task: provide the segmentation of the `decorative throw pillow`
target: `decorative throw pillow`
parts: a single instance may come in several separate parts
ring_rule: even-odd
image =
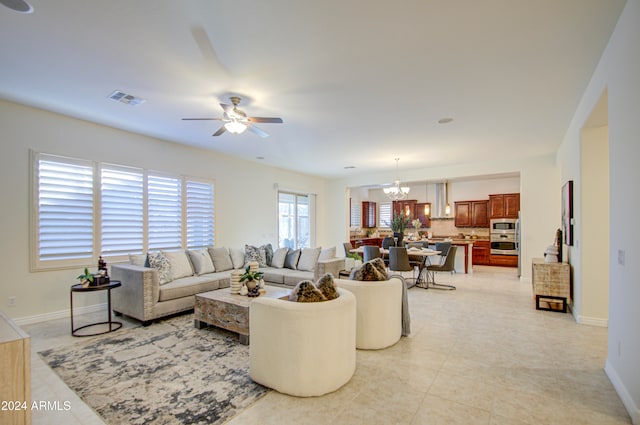
[[[333,275],[330,273],[328,273],[323,276],[319,278],[316,284],[316,288],[324,295],[327,300],[331,300],[339,297],[339,293],[336,285],[333,279]]]
[[[149,253],[148,255],[149,263],[150,267],[156,269],[158,273],[159,283],[161,285],[167,284],[173,280],[172,275],[171,264],[169,260],[162,252],[158,252],[156,253]]]
[[[289,250],[286,256],[284,264],[284,267],[287,268],[295,270],[297,269],[298,260],[300,255],[300,251],[299,249],[297,250]]]
[[[384,262],[385,261],[380,258],[376,258],[370,261],[376,268],[379,271],[386,277],[387,275],[387,271],[386,266]]]
[[[316,248],[303,248],[300,255],[297,266],[297,270],[309,271],[313,271],[315,267],[319,257],[321,249],[320,247]]]
[[[264,247],[257,247],[249,245],[245,245],[245,265],[252,261],[257,261],[260,267],[267,267],[266,256],[266,251]]]
[[[351,280],[366,281],[383,281],[387,279],[386,274],[381,272],[371,261],[365,263],[359,268],[352,270],[350,277]]]
[[[230,248],[229,250],[234,270],[235,269],[239,269],[244,268],[245,262],[245,253],[243,249],[239,248]]]
[[[336,248],[335,246],[330,248],[325,248],[321,250],[320,255],[318,259],[318,261],[328,260],[332,259],[336,257]]]
[[[129,254],[129,264],[144,267],[149,267],[149,265],[148,258],[146,254]]]
[[[296,285],[292,291],[289,297],[289,301],[304,302],[317,302],[326,301],[327,299],[315,286],[312,281],[308,280],[303,280]]]
[[[194,272],[190,261],[185,251],[180,251],[172,252],[160,251],[170,260],[173,280],[189,276],[193,276]]]
[[[272,261],[271,266],[275,268],[283,268],[284,266],[286,257],[288,252],[289,252],[289,248],[283,247],[285,248],[279,248],[275,250]]]
[[[274,255],[274,251],[272,246],[269,242],[269,244],[262,245],[260,248],[261,250],[264,249],[267,267],[272,265],[272,260]]]
[[[233,264],[228,250],[224,247],[215,248],[210,246],[208,249],[214,265],[216,271],[220,272],[229,270],[233,269]]]
[[[192,264],[196,275],[200,275],[215,272],[215,268],[210,255],[207,249],[203,249],[199,250],[187,250],[187,253]]]

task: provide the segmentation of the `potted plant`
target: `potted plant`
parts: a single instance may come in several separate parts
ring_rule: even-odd
[[[350,270],[354,268],[359,267],[362,265],[362,257],[356,252],[351,252],[346,256],[345,261],[345,268],[346,270]]]
[[[401,246],[404,233],[405,229],[410,222],[410,218],[402,213],[399,214],[395,212],[391,224],[391,228],[394,234],[394,238],[397,238],[396,246]]]
[[[87,287],[93,285],[94,280],[94,276],[91,272],[90,274],[88,268],[84,267],[84,273],[78,276],[77,278],[81,283],[83,287]]]
[[[240,278],[240,282],[244,282],[247,287],[249,296],[255,296],[259,295],[259,287],[263,277],[264,272],[256,271],[252,271],[250,266],[247,266],[244,272]]]

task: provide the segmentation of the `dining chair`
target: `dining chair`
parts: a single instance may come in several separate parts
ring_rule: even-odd
[[[446,258],[449,251],[451,247],[451,242],[436,242],[435,246],[435,250],[440,252],[440,265],[444,264]]]
[[[347,256],[350,254],[350,250],[353,249],[351,242],[344,242],[343,245],[345,253],[345,256]]]
[[[382,241],[382,249],[388,251],[390,247],[395,246],[395,241],[393,237],[384,237]],[[383,261],[384,261],[386,266],[388,267],[389,265],[389,258],[388,254],[383,253],[382,256]]]
[[[411,271],[412,275],[413,284],[407,287],[409,288],[415,285],[415,266],[410,262],[406,247],[397,247],[391,246],[389,249],[389,268],[390,272],[399,272],[402,276],[402,272],[406,272]]]
[[[367,246],[363,246],[363,261],[366,262],[370,261],[376,258],[381,258],[381,254],[380,249],[378,246],[374,246],[366,245]]]
[[[450,246],[446,255],[445,260],[443,264],[429,265],[426,267],[427,271],[427,284],[423,287],[426,289],[435,289],[454,290],[457,288],[453,285],[439,284],[435,282],[435,273],[440,272],[455,272],[455,259],[457,248],[457,246]]]

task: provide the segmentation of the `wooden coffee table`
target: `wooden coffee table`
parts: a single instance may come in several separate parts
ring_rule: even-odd
[[[239,342],[246,345],[249,344],[249,307],[251,302],[254,298],[231,293],[229,288],[224,288],[213,291],[201,293],[195,295],[194,317],[194,326],[199,329],[204,328],[207,324],[222,328],[239,334]],[[269,286],[265,286],[266,293],[260,295],[260,297],[279,298],[288,296],[291,290],[283,288]]]

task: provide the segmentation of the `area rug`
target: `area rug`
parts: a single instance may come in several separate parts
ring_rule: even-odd
[[[144,327],[125,329],[66,347],[46,350],[38,354],[62,379],[74,391],[110,425],[131,424],[220,424],[234,416],[267,393],[268,389],[253,382],[248,376],[249,356],[248,346],[239,344],[237,336],[217,329],[194,329],[192,314],[177,317]]]

